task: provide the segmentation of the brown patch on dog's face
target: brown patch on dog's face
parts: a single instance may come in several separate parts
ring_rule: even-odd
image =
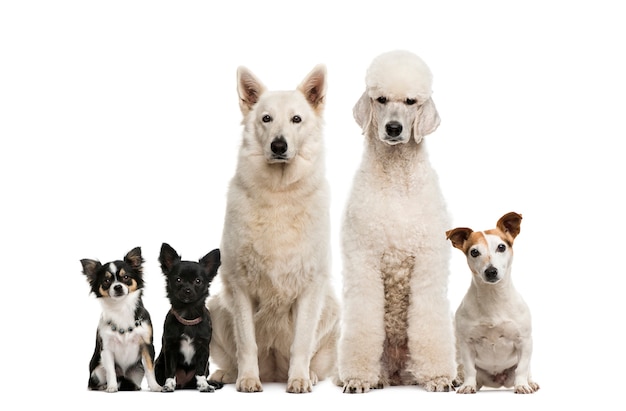
[[[497,228],[496,229],[492,229],[488,230],[485,231],[485,234],[499,236],[509,247],[513,245],[514,238],[511,234],[507,232],[503,232],[503,231]]]
[[[117,275],[119,281],[127,286],[129,292],[132,292],[137,290],[137,283],[134,278],[130,275],[126,273],[126,271],[122,267]]]

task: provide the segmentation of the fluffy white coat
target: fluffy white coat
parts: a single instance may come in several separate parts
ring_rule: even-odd
[[[309,392],[317,381],[336,372],[336,343],[339,332],[339,305],[330,281],[330,255],[329,190],[325,175],[322,128],[322,116],[326,86],[326,68],[317,65],[294,91],[270,91],[245,67],[238,69],[238,86],[244,129],[236,173],[230,183],[221,249],[222,263],[219,271],[224,288],[207,303],[213,319],[212,358],[219,368],[210,378],[225,383],[236,382],[237,390],[245,392],[262,391],[262,381],[287,381],[287,392]]]
[[[403,51],[393,51],[377,57],[367,71],[365,92],[354,107],[354,117],[363,130],[365,145],[362,162],[355,176],[342,227],[343,285],[343,321],[339,352],[339,377],[346,393],[365,392],[388,385],[419,384],[429,391],[449,391],[455,372],[454,343],[452,317],[447,296],[449,271],[449,248],[444,234],[450,222],[436,174],[429,161],[423,137],[434,131],[439,124],[439,117],[431,96],[432,74],[422,60],[414,54]]]

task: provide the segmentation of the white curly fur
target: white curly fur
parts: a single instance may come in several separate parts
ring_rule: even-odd
[[[429,391],[447,391],[451,389],[456,367],[452,318],[447,295],[449,251],[445,236],[450,223],[436,173],[430,165],[423,137],[433,132],[439,125],[439,117],[431,96],[432,74],[420,57],[405,51],[393,51],[376,57],[367,71],[365,92],[354,107],[354,116],[365,137],[365,148],[360,168],[355,176],[342,227],[343,287],[343,322],[338,354],[339,383],[343,384],[344,392],[364,392],[389,385],[419,384]]]

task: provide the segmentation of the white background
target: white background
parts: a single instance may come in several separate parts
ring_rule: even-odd
[[[617,398],[623,379],[624,288],[624,178],[625,16],[615,1],[564,2],[324,1],[267,1],[209,2],[115,1],[1,2],[0,7],[0,209],[2,295],[1,380],[4,402],[82,405],[105,409],[122,405],[164,409],[182,406],[280,408],[420,406],[520,409],[558,404],[590,406]],[[543,388],[533,396],[515,396],[511,391],[481,392],[474,396],[427,393],[416,387],[393,387],[363,395],[345,395],[327,380],[307,395],[286,395],[284,384],[266,384],[263,394],[238,394],[231,385],[212,395],[184,391],[168,395],[147,392],[110,394],[87,392],[88,367],[100,308],[81,273],[81,258],[120,259],[131,248],[141,245],[146,262],[145,302],[155,324],[157,352],[167,303],[157,259],[161,242],[168,242],[187,259],[197,259],[220,245],[227,184],[234,171],[241,131],[235,79],[236,67],[245,64],[271,89],[293,89],[318,62],[327,64],[329,80],[325,118],[327,173],[332,189],[333,276],[339,294],[341,283],[339,226],[346,197],[364,142],[351,111],[363,90],[365,69],[377,54],[400,47],[420,54],[434,73],[434,98],[443,123],[426,141],[455,225],[489,229],[508,210],[525,216],[515,247],[514,280],[533,312],[535,349],[532,363],[534,376]],[[451,260],[450,303],[455,310],[471,279],[462,254],[455,249]]]

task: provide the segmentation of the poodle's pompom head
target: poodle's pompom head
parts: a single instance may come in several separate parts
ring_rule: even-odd
[[[421,102],[428,100],[432,93],[432,74],[429,68],[420,57],[408,51],[402,50],[395,50],[380,55],[373,60],[366,74],[366,84],[369,96],[374,99],[383,96],[389,99],[395,99],[402,100],[408,98],[414,98]]]

